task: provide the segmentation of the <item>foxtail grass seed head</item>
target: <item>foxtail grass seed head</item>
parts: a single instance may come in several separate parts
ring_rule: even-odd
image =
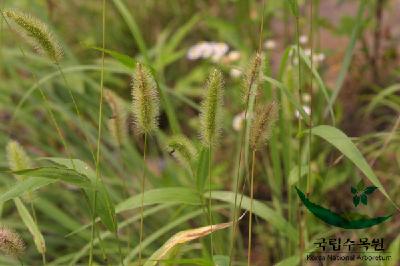
[[[138,62],[135,72],[133,80],[132,89],[132,93],[133,101],[132,108],[134,116],[135,123],[139,131],[143,133],[150,133],[155,130],[158,126],[159,106],[159,101],[156,82],[147,69]]]
[[[104,94],[105,100],[108,104],[112,112],[112,117],[109,119],[107,124],[113,141],[117,146],[121,147],[127,138],[128,127],[126,122],[127,120],[127,113],[122,99],[116,95],[113,91],[106,89]]]
[[[20,256],[24,251],[25,249],[25,245],[21,237],[16,233],[9,229],[0,227],[0,251],[8,255],[16,257]]]
[[[51,32],[46,24],[38,19],[28,14],[19,11],[13,10],[5,10],[4,15],[9,19],[14,22],[17,30],[22,36],[25,39],[42,55],[47,55],[53,62],[58,63],[62,59],[63,53],[61,46],[55,38],[53,33]]]
[[[11,140],[7,145],[6,148],[6,153],[9,166],[12,171],[16,171],[33,168],[32,167],[32,163],[30,159],[21,145],[16,141]],[[17,179],[21,179],[21,177],[17,176],[16,175]]]
[[[259,149],[261,146],[269,140],[275,122],[278,116],[278,111],[279,107],[277,102],[273,101],[268,104],[260,107],[256,109],[255,116],[254,121],[253,121],[250,133],[250,144],[252,149],[255,150]]]
[[[257,92],[257,86],[255,86],[258,82],[262,75],[263,71],[263,56],[259,53],[257,53],[253,58],[245,72],[242,88],[242,93],[243,101],[247,103],[247,101],[251,95]]]
[[[195,147],[190,140],[186,137],[182,135],[175,135],[177,136],[173,136],[167,140],[166,146],[167,152],[176,158],[176,159],[182,166],[191,171],[192,171],[192,163],[197,157],[197,151]]]
[[[205,96],[202,102],[201,107],[200,121],[201,127],[201,139],[204,146],[215,145],[218,141],[221,129],[222,119],[223,95],[223,80],[222,73],[218,70],[214,69],[211,73],[208,79],[206,86]]]

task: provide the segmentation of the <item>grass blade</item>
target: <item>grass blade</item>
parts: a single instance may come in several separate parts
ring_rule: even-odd
[[[46,246],[44,238],[38,227],[38,226],[34,221],[31,215],[21,200],[18,197],[14,199],[14,202],[17,208],[19,214],[26,227],[27,227],[32,236],[33,236],[34,242],[39,253],[41,254],[45,254],[46,250]]]
[[[335,147],[344,155],[354,163],[365,175],[369,179],[373,185],[375,185],[394,206],[399,210],[400,210],[396,203],[395,203],[387,193],[385,189],[361,153],[355,145],[350,139],[347,135],[346,135],[340,130],[334,127],[326,125],[320,125],[312,128],[312,134],[318,136],[322,138],[331,144]]]

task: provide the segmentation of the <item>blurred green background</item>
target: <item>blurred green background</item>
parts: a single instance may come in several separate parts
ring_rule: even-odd
[[[142,62],[151,68],[162,93],[160,129],[150,142],[147,167],[149,171],[146,189],[181,187],[196,189],[196,181],[164,148],[165,139],[174,134],[185,134],[198,146],[198,112],[206,78],[213,67],[220,68],[224,74],[226,87],[222,138],[213,157],[213,191],[234,191],[243,107],[241,99],[242,74],[259,45],[261,16],[264,24],[261,40],[265,58],[264,75],[284,85],[292,96],[297,97],[299,63],[303,70],[302,79],[304,111],[308,112],[312,97],[313,125],[333,125],[322,88],[326,88],[333,107],[335,125],[350,137],[374,171],[394,202],[400,203],[399,174],[400,156],[398,127],[400,122],[400,82],[399,54],[400,29],[398,21],[400,2],[393,0],[323,0],[299,1],[299,45],[317,73],[311,74],[305,62],[298,62],[293,46],[297,41],[295,20],[289,9],[289,1],[267,0],[262,15],[262,1],[242,0],[196,1],[170,0],[162,1],[106,0],[106,50],[104,86],[119,95],[121,107],[127,112],[128,139],[119,148],[106,125],[113,114],[111,105],[105,104],[103,126],[101,173],[113,203],[117,204],[139,193],[142,164],[143,139],[135,130],[130,112],[132,74],[136,62]],[[48,60],[39,55],[2,20],[0,38],[0,166],[7,167],[5,148],[10,139],[15,139],[22,145],[38,167],[47,164],[39,157],[68,157],[60,139],[47,115],[38,87],[46,92],[73,158],[78,158],[94,168],[90,149],[95,150],[97,138],[101,61],[102,5],[98,0],[40,1],[2,0],[1,8],[14,8],[34,15],[47,23],[61,43],[65,54],[60,66],[67,80],[66,84],[57,68]],[[264,82],[259,100],[264,102],[276,97],[280,101],[281,113],[269,145],[257,154],[255,197],[260,203],[253,229],[253,265],[298,265],[299,248],[288,232],[279,227],[280,218],[304,233],[306,249],[313,248],[313,241],[323,236],[349,238],[383,238],[394,258],[389,262],[350,262],[345,265],[399,265],[400,243],[398,212],[384,225],[362,230],[341,230],[325,225],[311,215],[306,215],[306,222],[299,227],[299,204],[292,185],[304,186],[304,181],[297,178],[298,147],[296,110],[285,93],[273,82]],[[90,227],[66,238],[67,234],[90,222],[89,210],[77,187],[62,183],[51,185],[33,194],[39,226],[46,240],[48,265],[86,265]],[[307,138],[303,137],[302,165],[311,164],[312,199],[341,213],[354,209],[350,187],[363,178],[368,183],[360,170],[339,151],[320,138],[313,138],[310,153]],[[207,225],[207,217],[201,214],[200,207],[187,204],[165,203],[146,207],[144,257],[148,257],[175,233],[182,230]],[[41,256],[36,251],[31,235],[22,222],[12,200],[0,203],[1,225],[13,228],[22,235],[28,247],[23,257],[24,265],[41,265]],[[209,242],[205,239],[183,245],[174,251],[166,265],[210,265]],[[123,255],[134,265],[138,240],[138,209],[121,212],[117,215],[119,224],[128,224],[119,231]],[[100,225],[103,246],[95,245],[95,258],[97,265],[118,264],[117,240]],[[371,217],[396,211],[380,192],[375,192],[366,206],[357,207],[359,211]],[[236,256],[234,265],[245,265],[247,260],[247,218],[240,222],[240,233],[235,244]],[[215,233],[215,252],[224,264],[229,253],[230,228]],[[233,210],[228,200],[216,201],[215,223],[231,220]],[[0,191],[5,192],[16,181],[11,174],[0,173]],[[83,119],[80,123],[68,93],[67,85],[73,90]],[[16,261],[8,257],[0,257],[0,265],[15,265]],[[102,256],[102,249],[106,250],[107,263]],[[191,259],[186,262],[173,262],[182,258]],[[313,17],[309,15],[311,2],[313,6]],[[339,262],[328,265],[344,265]]]

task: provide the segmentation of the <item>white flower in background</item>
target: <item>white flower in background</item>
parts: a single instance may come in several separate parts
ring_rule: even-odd
[[[307,56],[311,56],[311,50],[312,49],[308,48],[304,50],[304,54]]]
[[[242,71],[238,69],[234,68],[233,67],[230,71],[230,76],[233,78],[237,78],[241,76],[242,75]]]
[[[313,58],[315,62],[320,63],[324,61],[325,59],[325,54],[321,53],[318,53],[318,54],[313,57],[315,58]]]
[[[228,51],[229,49],[228,45],[225,43],[211,43],[211,59],[215,62],[219,61]]]
[[[304,112],[308,115],[310,115],[311,111],[311,108],[308,106],[303,106],[303,108]],[[296,118],[298,118],[303,119],[298,110],[296,110],[295,113]]]
[[[245,118],[245,112],[242,112],[236,115],[235,116],[232,123],[232,126],[235,131],[240,131],[242,129],[244,120]]]
[[[308,36],[306,35],[301,35],[299,38],[299,40],[300,44],[304,44],[303,45],[307,43],[308,41]]]
[[[187,59],[192,60],[196,60],[202,57],[205,49],[207,49],[207,43],[205,42],[201,42],[197,44],[189,48],[189,49],[187,53]]]
[[[264,48],[268,50],[272,50],[276,48],[276,43],[275,41],[271,39],[267,39],[264,43]]]
[[[197,60],[201,58],[206,59],[211,59],[215,62],[220,60],[227,53],[229,49],[228,45],[226,43],[218,42],[200,42],[194,45],[195,46],[190,47],[187,53],[187,59],[192,60]]]
[[[302,97],[304,102],[310,102],[311,101],[311,97],[309,93],[303,93]]]
[[[229,52],[227,56],[227,58],[229,62],[236,61],[240,59],[241,55],[239,51],[234,50],[234,51]]]

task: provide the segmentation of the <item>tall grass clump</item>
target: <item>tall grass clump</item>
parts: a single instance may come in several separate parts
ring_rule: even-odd
[[[248,265],[251,266],[252,239],[252,215],[253,211],[254,189],[254,172],[256,156],[256,151],[262,148],[263,145],[267,144],[267,143],[271,136],[274,124],[278,117],[278,110],[279,108],[277,102],[273,101],[266,105],[258,107],[255,112],[250,132],[250,145],[252,152],[251,172],[250,185],[250,200],[249,221],[248,244]]]
[[[143,173],[141,183],[141,210],[139,248],[139,265],[141,265],[143,230],[144,195],[146,172],[146,162],[147,140],[148,135],[152,134],[158,127],[159,105],[159,101],[157,89],[157,85],[149,70],[139,62],[136,66],[132,84],[132,110],[134,117],[134,122],[136,127],[140,133],[144,134],[143,159]]]
[[[208,203],[209,221],[210,225],[213,225],[212,211],[211,188],[212,181],[211,172],[212,148],[218,143],[222,125],[222,109],[223,105],[224,83],[222,73],[215,68],[210,74],[206,84],[206,89],[204,98],[201,104],[200,121],[200,133],[201,141],[204,147],[209,149],[209,167],[208,171],[209,187],[209,205]],[[213,237],[211,233],[210,237],[211,245],[211,253],[213,253]]]

